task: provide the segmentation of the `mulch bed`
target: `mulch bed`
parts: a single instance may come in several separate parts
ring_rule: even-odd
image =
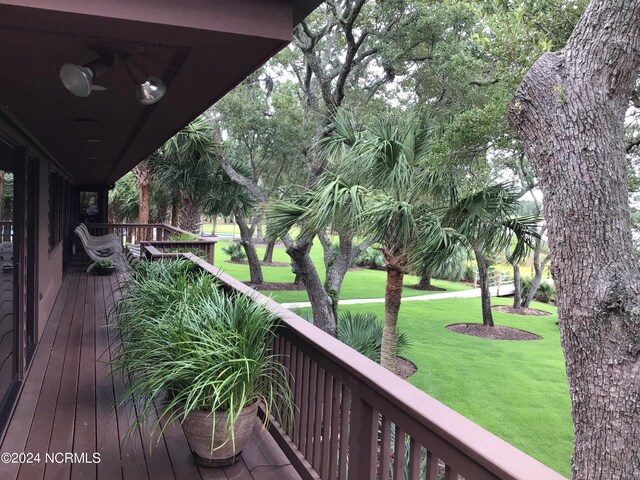
[[[408,379],[410,377],[417,372],[417,368],[414,363],[406,359],[401,357],[397,357],[396,364],[396,375],[397,375],[404,380]]]
[[[526,331],[504,326],[496,326],[490,327],[475,323],[457,323],[448,325],[445,328],[456,333],[488,339],[501,340],[516,340],[520,341],[527,340],[540,340],[542,337]]]
[[[537,316],[548,316],[552,314],[543,310],[528,308],[523,307],[516,309],[511,306],[494,306],[493,309],[500,312],[510,314],[524,315]]]
[[[413,290],[430,291],[446,291],[446,289],[438,287],[431,285],[426,286],[422,286],[418,284],[414,284],[416,285],[405,285],[406,288],[415,289]]]
[[[302,284],[298,285],[293,283],[283,282],[265,282],[261,284],[256,285],[249,282],[243,282],[248,286],[256,290],[261,291],[301,291],[306,289]]]

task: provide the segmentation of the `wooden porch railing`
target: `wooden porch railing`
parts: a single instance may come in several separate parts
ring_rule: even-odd
[[[114,233],[121,239],[123,244],[140,244],[142,253],[146,247],[152,246],[159,255],[170,254],[192,253],[214,264],[215,244],[218,240],[214,237],[202,237],[167,224],[140,224],[130,223],[128,224],[87,224],[89,231],[92,235],[104,235],[110,233]],[[186,234],[194,236],[196,240],[179,241],[170,239],[173,234]]]
[[[493,479],[526,480],[557,480],[565,478],[454,411],[283,307],[197,257],[185,253],[185,256],[221,281],[226,287],[249,295],[279,317],[282,323],[272,347],[290,373],[290,385],[294,394],[295,418],[288,424],[271,423],[270,432],[303,479],[352,480],[378,479],[475,480]]]

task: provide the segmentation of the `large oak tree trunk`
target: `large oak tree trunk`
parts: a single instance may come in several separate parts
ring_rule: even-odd
[[[625,112],[640,66],[640,0],[612,1],[592,1],[563,50],[543,55],[526,75],[509,108],[509,121],[520,135],[534,166],[543,192],[553,275],[557,287],[561,338],[566,360],[574,424],[573,479],[596,479],[627,480],[640,478],[640,267],[633,251],[628,204],[628,186],[624,139]]]
[[[473,247],[476,259],[477,268],[478,268],[479,285],[481,292],[481,304],[483,321],[483,325],[488,326],[494,326],[494,323],[492,315],[490,295],[488,272],[488,264],[481,246],[474,245]]]
[[[259,284],[263,283],[263,275],[259,258],[253,240],[253,232],[246,222],[243,216],[238,211],[235,215],[235,219],[240,231],[240,243],[245,251],[250,273],[250,282],[253,284]]]
[[[391,371],[395,373],[396,368],[397,326],[398,316],[401,303],[403,280],[404,274],[403,269],[391,265],[387,265],[387,277],[385,295],[385,305],[383,331],[381,349],[381,365]]]
[[[331,299],[325,290],[322,282],[315,266],[309,255],[310,245],[299,245],[298,240],[294,242],[288,234],[282,237],[284,243],[287,248],[287,252],[295,263],[296,275],[296,280],[300,279],[303,283],[307,291],[312,308],[313,320],[314,325],[326,332],[335,336],[336,330],[336,319],[333,312],[333,305]]]

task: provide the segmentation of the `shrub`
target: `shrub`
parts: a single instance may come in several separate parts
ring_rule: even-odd
[[[472,283],[476,281],[477,270],[473,267],[471,265],[467,265],[464,270],[463,272],[462,279],[463,281]]]
[[[546,281],[542,281],[538,289],[533,298],[538,301],[545,303],[556,303],[556,290],[554,285]],[[532,277],[523,277],[521,281],[522,289],[522,297],[527,299],[532,283]]]
[[[372,269],[378,269],[384,265],[384,258],[382,254],[379,250],[372,247],[368,247],[355,258],[352,262],[352,266],[364,267]]]
[[[179,233],[174,233],[169,237],[169,241],[197,241],[198,237],[194,235],[187,232],[183,232]]]
[[[184,259],[173,262],[160,262],[137,268],[127,282],[122,299],[115,309],[114,323],[120,331],[121,343],[114,343],[115,354],[111,363],[117,370],[131,375],[132,381],[119,399],[123,403],[135,398],[140,423],[150,416],[155,417],[156,400],[168,393],[167,402],[162,404],[160,417],[169,420],[183,419],[191,411],[202,409],[210,411],[227,411],[232,425],[243,408],[260,400],[280,421],[290,418],[291,408],[287,374],[279,360],[269,349],[279,320],[261,305],[245,295],[225,292],[214,278],[205,272],[193,268]]]
[[[109,269],[115,266],[113,262],[110,260],[99,260],[95,262],[95,267],[99,269]]]
[[[337,326],[337,338],[344,343],[376,362],[380,363],[382,336],[383,326],[375,314],[360,312],[354,313],[347,311],[339,315]],[[397,335],[397,355],[402,355],[406,350],[409,344],[409,340],[406,333],[398,330]]]
[[[243,248],[240,244],[236,243],[231,243],[227,246],[222,248],[222,251],[228,255],[232,261],[242,261],[246,259],[246,254]]]
[[[546,303],[555,303],[557,299],[555,286],[549,282],[543,281],[539,287],[536,293],[535,298],[540,301]]]

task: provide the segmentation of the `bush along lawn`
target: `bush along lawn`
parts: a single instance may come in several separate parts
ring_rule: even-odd
[[[401,308],[398,327],[406,333],[410,341],[406,355],[419,369],[408,381],[463,415],[565,476],[570,476],[570,461],[572,445],[572,422],[567,380],[557,321],[557,309],[550,305],[534,302],[531,307],[554,313],[549,316],[523,316],[494,312],[495,324],[527,330],[540,336],[542,340],[522,341],[491,340],[458,334],[446,329],[445,325],[462,322],[482,322],[480,299],[449,299],[403,303]],[[383,304],[343,306],[341,311],[368,312],[383,316]],[[492,299],[493,305],[510,305],[510,299]]]
[[[383,298],[385,291],[386,272],[380,270],[362,269],[347,272],[341,292],[341,299],[368,298]],[[248,264],[230,263],[229,254],[224,251],[231,242],[225,240],[217,243],[215,255],[215,265],[220,268],[226,273],[242,281],[247,281],[249,277]],[[288,266],[278,267],[262,266],[265,282],[294,282],[294,275]],[[281,303],[294,302],[308,302],[308,294],[304,291],[263,291],[264,294]],[[472,288],[462,283],[433,279],[432,284],[447,291],[458,291]],[[322,249],[320,245],[314,245],[311,251],[312,258],[322,277],[325,272],[322,256]],[[273,258],[274,262],[289,262],[289,258],[283,248],[275,248]],[[403,296],[426,295],[441,292],[416,290],[404,287]],[[418,283],[419,277],[408,275],[405,278],[405,285],[412,285]],[[264,247],[258,247],[257,251],[260,258],[264,255]]]

